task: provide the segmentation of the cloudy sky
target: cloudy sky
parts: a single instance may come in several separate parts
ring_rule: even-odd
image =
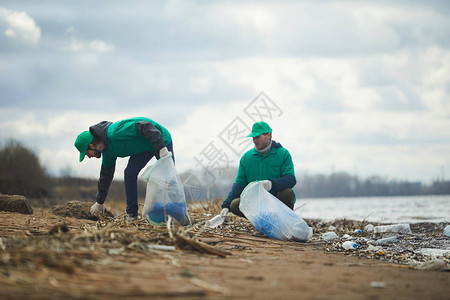
[[[80,163],[73,143],[78,133],[101,120],[115,121],[132,116],[147,116],[167,127],[173,136],[178,170],[236,167],[241,153],[251,147],[250,140],[243,138],[254,120],[265,120],[272,126],[274,139],[280,142],[291,152],[297,172],[324,173],[343,171],[365,178],[372,175],[379,175],[390,179],[431,181],[441,176],[450,177],[450,1],[144,1],[3,1],[0,5],[0,140],[14,138],[34,150],[50,172],[57,175],[63,170],[77,176],[98,177],[100,161],[93,159]],[[127,159],[120,159],[115,178],[121,178]]]

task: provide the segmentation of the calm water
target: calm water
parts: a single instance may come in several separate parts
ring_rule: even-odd
[[[443,196],[419,196],[397,197],[378,197],[356,198],[333,198],[297,199],[295,207],[296,211],[302,218],[309,219],[321,219],[325,221],[332,221],[336,219],[348,219],[362,221],[365,217],[368,222],[396,223],[439,222],[446,222],[450,223],[450,194]]]

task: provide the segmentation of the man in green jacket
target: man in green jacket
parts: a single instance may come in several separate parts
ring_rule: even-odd
[[[247,136],[253,138],[254,148],[248,151],[241,157],[236,179],[227,198],[223,201],[221,215],[226,216],[229,211],[241,217],[245,217],[239,208],[240,200],[240,195],[244,189],[250,182],[257,181],[261,181],[264,188],[275,196],[292,210],[295,203],[295,195],[292,189],[296,182],[294,167],[290,153],[278,143],[272,140],[272,130],[268,124],[264,122],[256,122],[252,127],[252,132]]]
[[[153,156],[159,159],[168,155],[172,152],[172,159],[174,159],[172,138],[168,130],[156,122],[148,118],[142,117],[136,117],[115,122],[103,121],[90,127],[89,131],[85,131],[78,135],[75,142],[75,147],[79,150],[80,154],[79,160],[82,162],[85,156],[98,158],[102,158],[102,162],[96,197],[96,201],[92,206],[90,210],[91,214],[97,215],[105,210],[104,203],[111,183],[114,176],[117,157],[130,157],[126,168],[124,174],[128,220],[131,221],[137,219],[138,215],[138,200],[137,175]]]

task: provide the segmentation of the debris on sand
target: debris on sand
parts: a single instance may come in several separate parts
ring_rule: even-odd
[[[189,231],[180,226],[174,226],[177,232],[173,232],[172,227],[172,219],[170,215],[167,223],[167,227],[169,235],[175,242],[175,246],[177,249],[198,252],[203,254],[207,254],[216,255],[220,257],[225,257],[230,254],[230,253],[217,249],[206,244],[188,237],[186,233]]]
[[[162,226],[151,225],[144,219],[128,222],[125,213],[112,218],[102,218],[96,222],[81,222],[75,227],[72,220],[58,220],[58,224],[47,230],[22,229],[28,233],[22,237],[6,235],[0,239],[0,270],[0,280],[11,280],[17,278],[31,270],[42,270],[72,274],[76,274],[81,268],[107,265],[114,268],[124,261],[135,263],[143,260],[156,259],[178,266],[180,256],[190,253],[196,255],[213,256],[222,258],[229,257],[233,251],[245,251],[249,249],[276,245],[301,251],[299,248],[308,246],[318,250],[387,261],[394,264],[399,264],[406,268],[413,267],[447,271],[450,257],[448,252],[434,258],[424,254],[423,248],[449,249],[449,239],[441,232],[446,224],[440,223],[436,224],[430,223],[411,224],[412,234],[398,234],[398,242],[378,245],[376,241],[380,238],[373,233],[354,231],[366,227],[367,222],[343,220],[328,222],[317,220],[305,220],[314,230],[313,238],[304,243],[286,242],[257,236],[254,227],[248,220],[230,215],[223,224],[214,229],[204,225],[211,217],[220,211],[220,205],[190,206],[189,213],[194,221],[192,226],[187,227],[179,225],[173,220]],[[53,208],[51,212],[67,217],[90,218],[89,211],[90,203],[71,201],[63,205]],[[350,251],[342,249],[342,244],[350,239],[358,244],[357,248]],[[323,240],[322,235],[332,229],[337,238],[329,240]],[[426,264],[417,264],[437,259],[441,260]]]
[[[25,214],[33,214],[33,210],[30,204],[28,199],[23,196],[19,195],[10,195],[0,194],[0,211],[15,212]]]
[[[312,244],[328,252],[339,252],[349,255],[381,260],[414,268],[422,263],[433,261],[438,258],[446,265],[437,267],[433,264],[423,264],[422,268],[428,267],[445,271],[450,261],[450,240],[444,236],[443,231],[446,223],[414,223],[407,226],[408,230],[403,232],[392,232],[390,237],[382,238],[386,233],[376,233],[370,230],[365,230],[362,232],[355,232],[355,228],[366,228],[370,225],[377,227],[401,227],[397,224],[393,224],[389,226],[385,224],[370,224],[366,221],[361,222],[343,219],[330,222],[324,222],[320,220],[306,220],[308,224],[314,228],[314,236],[308,243]],[[350,239],[356,242],[358,248],[353,251],[347,251],[342,248],[342,244]],[[327,232],[331,225],[335,230],[338,238],[331,240],[322,239],[322,235]],[[403,229],[405,224],[401,224]],[[428,252],[423,250],[428,248]]]
[[[90,214],[90,208],[93,203],[77,201],[73,200],[66,203],[67,204],[53,206],[51,209],[51,213],[60,216],[67,217],[71,217],[79,219],[89,219],[87,220],[99,221],[98,217],[94,216]],[[110,212],[106,208],[103,216],[108,218],[112,218],[115,216]]]
[[[110,265],[119,264],[124,260],[128,260],[136,262],[144,258],[156,257],[167,261],[172,264],[177,265],[178,261],[177,257],[182,253],[193,253],[201,255],[211,255],[221,257],[225,257],[231,254],[219,248],[202,241],[200,235],[208,236],[208,232],[203,232],[200,224],[205,224],[203,220],[196,225],[189,227],[182,226],[173,221],[166,224],[168,226],[157,226],[149,224],[145,219],[128,222],[125,214],[112,218],[102,218],[95,223],[87,223],[77,228],[67,223],[63,222],[56,224],[47,231],[36,234],[30,233],[23,238],[15,237],[5,237],[0,240],[0,266],[4,271],[0,273],[0,278],[12,278],[33,270],[44,270],[75,274],[78,269],[90,266],[106,264]],[[84,202],[72,201],[64,205],[53,208],[52,212],[62,213],[70,217],[87,215],[89,204],[83,206]],[[172,253],[168,253],[169,249]]]
[[[429,261],[417,263],[415,267],[416,269],[423,270],[446,271],[448,271],[450,270],[449,266],[444,260],[440,259],[434,259]]]

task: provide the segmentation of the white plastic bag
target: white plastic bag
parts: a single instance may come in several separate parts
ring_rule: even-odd
[[[272,238],[281,240],[300,241],[304,242],[311,238],[313,233],[312,228],[308,226],[304,220],[277,198],[264,189],[261,182],[250,182],[241,194],[241,198],[239,208],[246,217],[255,227],[260,232]]]
[[[169,215],[176,219],[180,224],[185,226],[191,224],[187,209],[185,194],[183,185],[176,171],[171,155],[169,155],[159,159],[154,165],[152,165],[145,169],[141,176],[147,183],[146,195],[142,215],[151,223],[159,224],[163,222],[166,222]]]

